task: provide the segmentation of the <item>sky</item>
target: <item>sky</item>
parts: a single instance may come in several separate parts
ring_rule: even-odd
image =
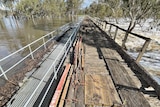
[[[98,0],[84,0],[83,5],[82,3],[82,8],[88,7],[92,2],[93,2]]]
[[[96,0],[84,0],[83,5],[82,3],[82,8],[88,7],[89,5],[95,1],[98,1]],[[5,8],[0,2],[0,9],[4,10]]]

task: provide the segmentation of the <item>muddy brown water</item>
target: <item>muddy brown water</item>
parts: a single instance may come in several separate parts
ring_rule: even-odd
[[[21,48],[25,46],[35,40],[52,31],[69,22],[71,22],[72,21],[66,18],[60,19],[42,18],[41,19],[39,18],[28,20],[23,19],[19,20],[17,20],[11,17],[6,17],[8,18],[1,18],[0,21],[0,59],[1,59],[12,53]],[[8,69],[10,67],[16,62],[21,59],[22,59],[23,55],[22,54],[24,53],[20,53],[13,56],[15,58],[13,59],[8,58],[10,59],[5,60],[5,62],[0,62],[0,64],[4,70]],[[5,82],[4,78],[1,78],[0,76],[0,86],[5,83]],[[14,72],[10,72],[6,74],[8,75],[7,76],[14,74]]]
[[[44,35],[48,33],[65,24],[66,23],[71,22],[67,19],[49,19],[45,18],[41,19],[27,20],[24,19],[20,20],[16,20],[10,17],[6,17],[8,18],[4,18],[0,19],[0,59],[21,48]]]

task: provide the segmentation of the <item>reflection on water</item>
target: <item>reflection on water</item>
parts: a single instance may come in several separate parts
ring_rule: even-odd
[[[69,22],[69,20],[63,19],[43,19],[25,20],[15,20],[14,18],[8,17],[9,18],[4,18],[0,19],[0,59],[19,49],[30,43],[38,38],[39,38],[47,33],[52,31],[57,28],[63,25],[64,24]]]

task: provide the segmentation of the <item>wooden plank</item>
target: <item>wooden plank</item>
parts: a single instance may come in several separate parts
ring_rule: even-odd
[[[82,52],[81,65],[82,69],[84,69],[85,63],[84,50],[83,44],[82,46]]]
[[[63,107],[65,102],[66,97],[69,86],[72,76],[73,70],[72,66],[68,77],[67,76],[67,80],[64,87],[62,95],[60,100],[59,107]]]
[[[79,50],[79,40],[78,40],[75,47],[74,52],[74,63],[76,69],[77,66],[77,62]]]
[[[80,35],[79,42],[79,48],[78,59],[78,63],[81,70],[82,68],[82,64],[81,66],[82,60],[81,61],[82,57],[82,37]]]
[[[109,42],[110,40],[111,45],[116,48],[117,51],[121,56],[134,72],[139,75],[139,80],[140,78],[142,82],[143,80],[143,87],[149,87],[149,86],[153,87],[155,91],[159,98],[160,98],[160,86],[157,81],[155,81],[151,75],[138,63],[129,55],[128,55],[126,51],[123,50],[121,46],[120,46],[116,43],[115,42],[115,41],[110,38],[106,33],[101,30],[104,34],[104,35],[108,40]],[[140,38],[147,40],[148,40],[151,38],[147,38],[142,36]],[[107,44],[106,46],[108,46]]]
[[[117,93],[114,86],[112,81],[110,77],[108,76],[110,75],[106,75],[95,74],[91,75],[85,75],[85,105],[90,106],[96,105],[99,106],[109,106],[109,107],[114,105],[114,103],[118,103],[121,104],[121,102]]]
[[[124,62],[124,61],[116,50],[111,48],[101,48],[101,50],[104,54],[105,52],[105,59],[114,60],[115,60],[119,61]]]
[[[110,49],[103,49],[105,48],[101,49],[105,59],[104,59],[107,63],[108,68],[116,86],[118,87],[118,91],[126,107],[150,107],[149,103],[147,101],[141,93],[134,82],[133,81],[131,77],[129,75],[127,71],[123,66],[120,61],[116,58],[115,54],[113,54],[114,51],[112,50]],[[110,54],[110,50],[112,51],[111,52]],[[116,54],[116,51],[115,52]]]
[[[119,91],[121,97],[123,102],[124,107],[150,107],[149,103],[145,100],[144,96],[138,91],[130,88],[129,86],[127,90],[127,88],[121,88]]]
[[[58,103],[60,97],[64,84],[66,80],[67,75],[71,66],[71,64],[67,64],[62,76],[59,83],[53,96],[50,104],[49,107],[56,107]]]
[[[67,95],[66,99],[68,100],[66,101],[64,107],[75,107],[75,103],[71,100],[74,99],[75,99],[75,90],[73,85],[74,83],[75,76],[73,76],[74,75],[76,74],[74,72],[73,74],[71,79],[71,83],[70,83]]]

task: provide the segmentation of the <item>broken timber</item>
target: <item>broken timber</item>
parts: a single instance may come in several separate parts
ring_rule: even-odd
[[[77,40],[74,45],[73,67],[70,74],[67,78],[66,84],[64,86],[62,94],[60,99],[58,99],[57,106],[72,107],[129,107],[150,107],[150,104],[146,98],[140,86],[144,87],[144,84],[137,78],[145,79],[144,80],[147,84],[152,86],[151,83],[148,83],[148,76],[146,80],[144,75],[149,75],[142,67],[137,64],[138,63],[129,57],[129,55],[124,52],[121,47],[116,44],[112,39],[89,19],[85,19],[80,30],[80,36],[77,36]],[[139,78],[135,70],[141,74]],[[139,87],[136,82],[140,83]]]

